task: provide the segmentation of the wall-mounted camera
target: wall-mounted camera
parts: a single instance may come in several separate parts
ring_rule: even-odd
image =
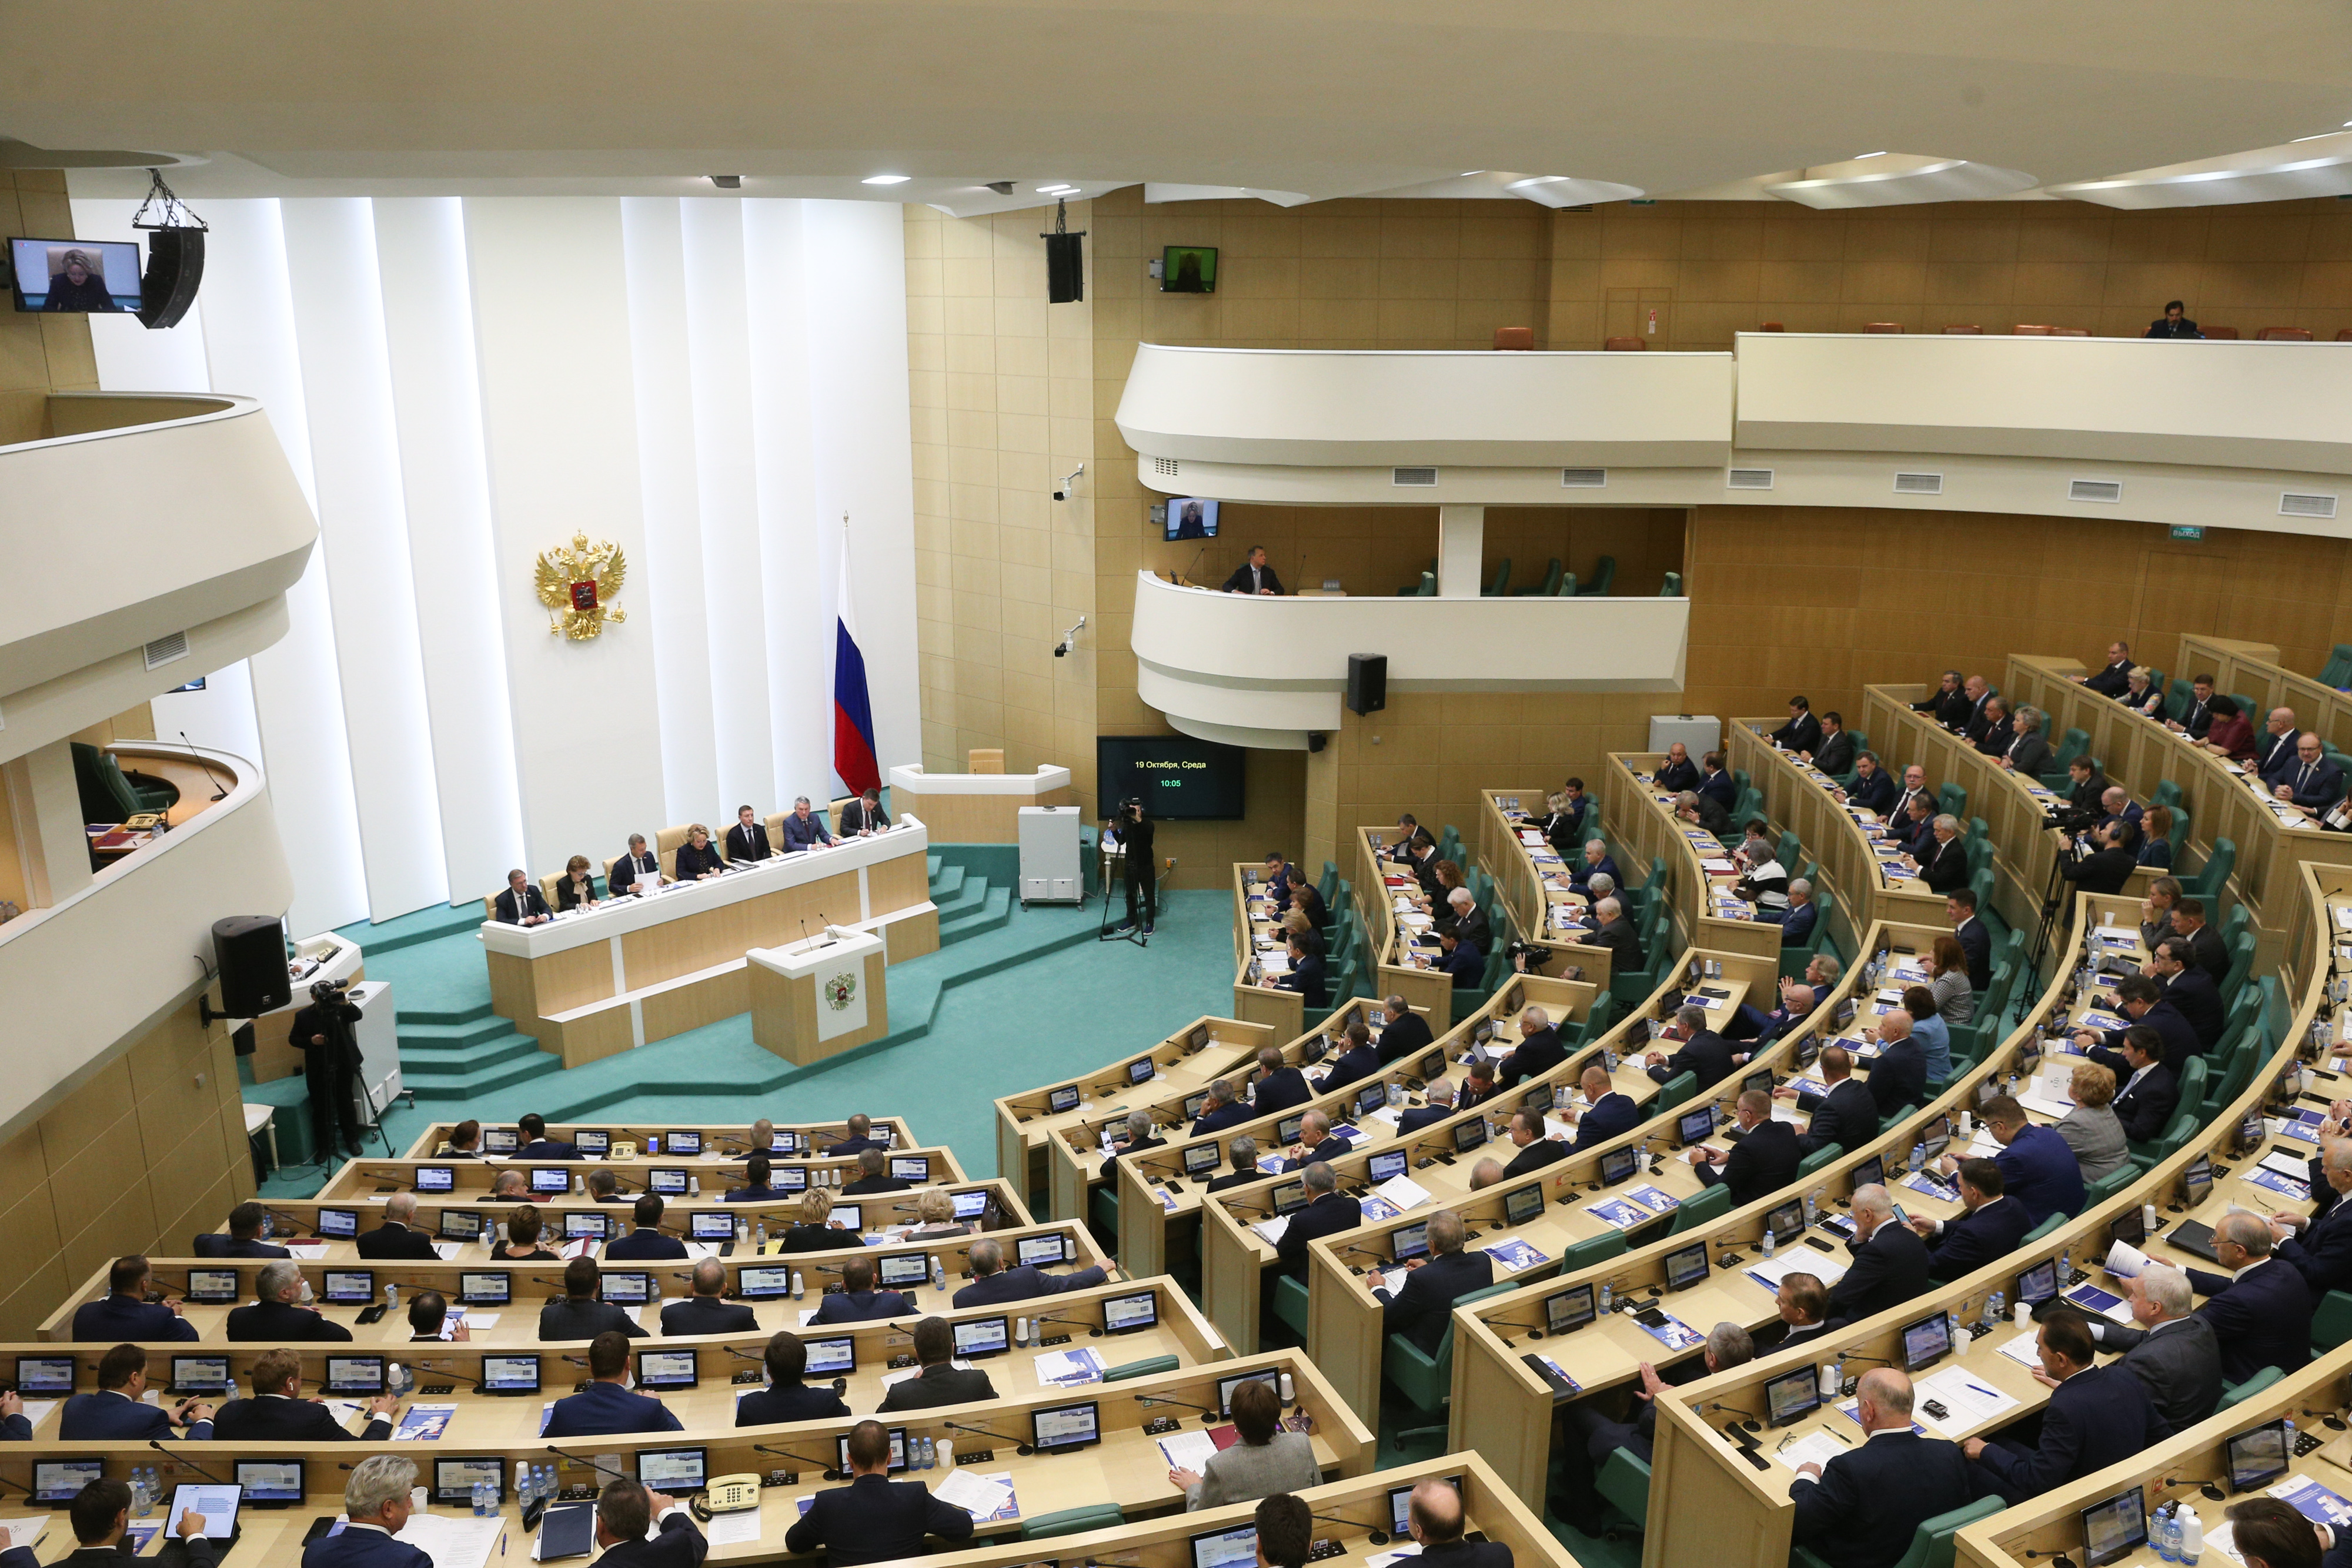
[[[1085,466],[1082,463],[1073,473],[1066,476],[1058,482],[1053,493],[1053,499],[1057,502],[1068,499],[1075,480],[1085,473]]]
[[[1074,626],[1068,630],[1055,646],[1054,652],[1055,658],[1065,657],[1074,647],[1076,634],[1087,626],[1087,617],[1081,616]]]

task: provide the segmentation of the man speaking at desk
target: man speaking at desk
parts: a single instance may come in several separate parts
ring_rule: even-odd
[[[1245,564],[1236,570],[1223,586],[1223,591],[1258,595],[1279,596],[1285,591],[1277,578],[1267,564],[1267,556],[1264,546],[1253,546],[1248,553]]]
[[[795,797],[793,811],[782,821],[783,851],[788,853],[810,851],[820,844],[830,845],[835,841],[824,814],[813,812],[810,799],[805,796]]]

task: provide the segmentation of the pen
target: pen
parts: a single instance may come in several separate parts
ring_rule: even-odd
[[[1825,1427],[1821,1429],[1826,1432],[1835,1439],[1847,1446],[1852,1446],[1852,1440],[1832,1427]]]
[[[1997,1392],[1976,1385],[1971,1382],[1965,1385],[1974,1392],[1994,1398],[2002,1397]]]

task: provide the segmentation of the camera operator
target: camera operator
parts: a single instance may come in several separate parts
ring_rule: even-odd
[[[342,982],[321,980],[310,987],[311,1005],[296,1013],[289,1040],[305,1058],[313,1151],[320,1161],[331,1160],[337,1151],[337,1130],[340,1124],[342,1143],[353,1157],[363,1155],[362,1124],[352,1092],[361,1062],[353,1026],[362,1018],[362,1010],[350,1000]]]
[[[1116,930],[1122,934],[1135,929],[1139,922],[1144,936],[1152,935],[1156,919],[1156,880],[1153,844],[1154,829],[1139,800],[1125,800],[1108,822],[1112,835],[1123,845],[1128,917]]]
[[[2062,875],[2082,892],[2104,894],[2118,894],[2128,883],[2137,865],[2133,852],[2122,845],[2125,826],[2119,818],[2093,829],[2089,837],[2093,852],[2077,860],[2062,860],[2059,868]]]

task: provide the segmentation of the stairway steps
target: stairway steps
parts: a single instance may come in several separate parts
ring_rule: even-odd
[[[943,910],[940,931],[941,946],[1002,927],[1010,923],[1013,900],[1011,889],[987,889],[976,907],[949,918]]]
[[[537,1061],[520,1061],[478,1072],[462,1079],[423,1081],[404,1077],[404,1083],[419,1102],[466,1101],[532,1080],[560,1069],[560,1060],[549,1053],[537,1053]]]
[[[955,898],[973,880],[961,866],[950,866],[929,879],[928,890],[932,902],[943,906]]]
[[[455,1009],[421,1009],[397,1006],[395,1015],[397,1024],[404,1029],[412,1025],[444,1026],[472,1022],[493,1016],[490,1003],[483,1002]]]
[[[484,1045],[511,1032],[509,1020],[491,1016],[460,1024],[444,1025],[418,1025],[401,1020],[396,1031],[403,1052],[420,1051],[434,1052],[464,1051]]]
[[[539,1051],[539,1044],[532,1037],[510,1030],[504,1037],[489,1044],[473,1046],[461,1052],[415,1054],[404,1040],[403,1045],[403,1071],[407,1075],[441,1076],[457,1074],[513,1061]]]

